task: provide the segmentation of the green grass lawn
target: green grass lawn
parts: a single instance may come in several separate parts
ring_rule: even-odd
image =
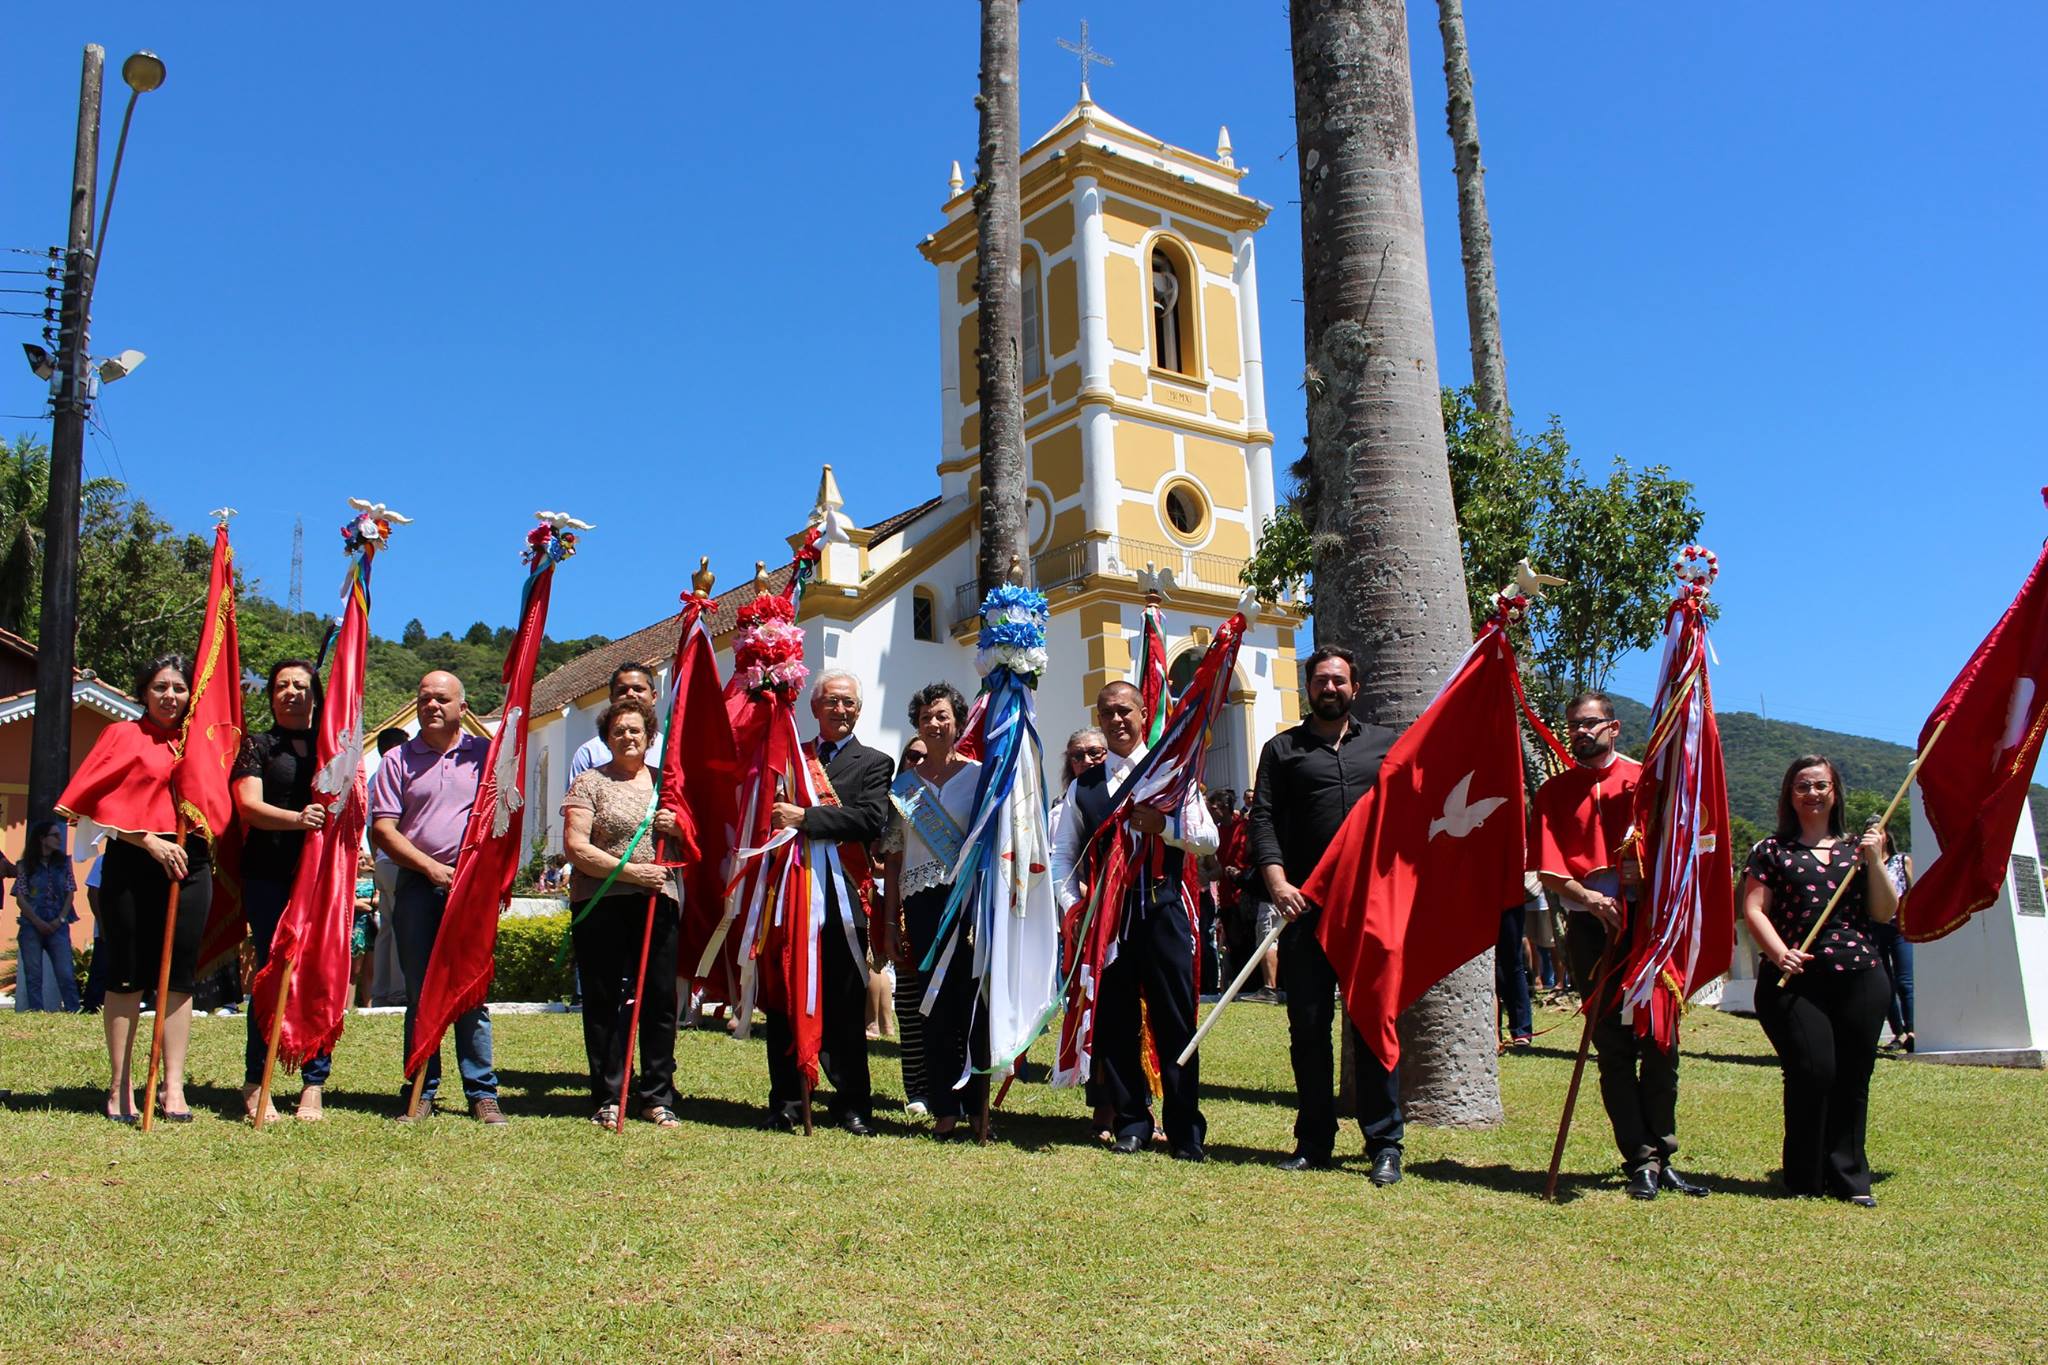
[[[578,1020],[568,1015],[500,1017],[496,1044],[510,1126],[495,1131],[449,1114],[412,1129],[390,1123],[399,1067],[396,1020],[353,1018],[337,1054],[327,1122],[255,1132],[226,1118],[240,1077],[241,1020],[195,1023],[192,1124],[145,1136],[92,1117],[106,1071],[97,1019],[0,1014],[0,1085],[15,1092],[0,1114],[0,1356],[36,1358],[518,1358],[1282,1360],[1302,1359],[2039,1360],[2048,1354],[2048,1186],[2038,1148],[2048,1129],[2048,1077],[1883,1061],[1874,1085],[1871,1142],[1880,1209],[1774,1198],[1779,1075],[1754,1022],[1695,1011],[1686,1024],[1681,1165],[1715,1185],[1714,1198],[1633,1204],[1622,1194],[1604,1121],[1590,1087],[1569,1149],[1562,1202],[1539,1200],[1576,1032],[1568,1026],[1502,1063],[1508,1123],[1490,1132],[1410,1131],[1407,1181],[1374,1189],[1356,1155],[1339,1171],[1286,1175],[1269,1167],[1291,1145],[1283,1012],[1251,1003],[1229,1013],[1204,1052],[1210,1164],[1111,1156],[1085,1137],[1078,1094],[1016,1086],[988,1149],[934,1144],[902,1119],[893,1049],[876,1049],[882,1137],[864,1141],[822,1128],[812,1139],[756,1131],[766,1087],[762,1045],[696,1032],[679,1045],[683,1128],[608,1136],[588,1124]]]

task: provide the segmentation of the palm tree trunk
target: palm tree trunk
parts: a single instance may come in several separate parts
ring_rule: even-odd
[[[1006,580],[1013,556],[1022,564],[1027,557],[1024,453],[1022,433],[1018,58],[1018,0],[982,0],[982,22],[977,181],[974,193],[978,231],[978,356],[981,496],[978,577],[982,592]]]
[[[1509,409],[1497,286],[1470,63],[1461,0],[1438,0],[1447,90],[1447,124],[1455,154],[1461,246],[1476,403],[1480,413],[1504,423]]]
[[[1465,588],[1446,452],[1428,285],[1403,0],[1296,0],[1290,5],[1301,187],[1308,408],[1308,499],[1316,534],[1315,613],[1317,640],[1344,643],[1357,651],[1364,676],[1358,712],[1368,720],[1399,727],[1415,720],[1470,641]],[[1402,1088],[1408,1116],[1422,1122],[1480,1127],[1501,1119],[1493,1022],[1491,952],[1448,978],[1402,1016]]]

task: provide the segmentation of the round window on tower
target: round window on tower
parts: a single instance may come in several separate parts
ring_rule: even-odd
[[[1197,485],[1185,479],[1176,479],[1166,485],[1161,494],[1160,513],[1162,522],[1176,540],[1187,543],[1195,543],[1205,540],[1209,534],[1211,517],[1208,500]]]

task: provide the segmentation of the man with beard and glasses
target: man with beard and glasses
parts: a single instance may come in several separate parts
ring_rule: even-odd
[[[1544,782],[1532,802],[1531,862],[1545,889],[1560,895],[1566,910],[1566,949],[1574,981],[1592,1017],[1601,1095],[1625,1169],[1630,1198],[1653,1200],[1661,1189],[1699,1197],[1709,1192],[1673,1170],[1669,1163],[1676,1150],[1677,1053],[1638,1036],[1622,1015],[1616,979],[1621,964],[1604,957],[1611,935],[1625,932],[1637,885],[1624,850],[1632,831],[1635,788],[1641,780],[1642,765],[1615,750],[1621,728],[1610,698],[1592,690],[1575,697],[1565,709],[1574,766]]]
[[[1269,741],[1260,755],[1250,819],[1251,860],[1261,873],[1266,896],[1288,922],[1279,937],[1280,979],[1287,999],[1291,1061],[1298,1093],[1294,1152],[1278,1164],[1282,1170],[1299,1171],[1331,1167],[1338,1126],[1333,1095],[1332,1020],[1338,979],[1316,933],[1321,908],[1307,901],[1300,891],[1353,807],[1377,783],[1382,763],[1398,736],[1395,730],[1362,722],[1350,715],[1360,685],[1355,655],[1340,646],[1322,646],[1306,660],[1309,718]],[[1404,1127],[1397,1076],[1383,1065],[1347,1019],[1355,1062],[1354,1080],[1373,1184],[1385,1186],[1400,1180]]]

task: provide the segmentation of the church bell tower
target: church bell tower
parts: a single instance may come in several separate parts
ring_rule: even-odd
[[[1124,610],[1143,601],[1134,574],[1150,565],[1173,570],[1178,602],[1213,619],[1229,613],[1239,590],[1238,573],[1274,507],[1272,439],[1266,420],[1254,239],[1271,208],[1242,192],[1226,127],[1212,157],[1170,145],[1111,115],[1092,101],[1084,84],[1080,100],[1023,155],[1021,165],[1023,386],[1029,533],[1036,584],[1052,596],[1054,613],[1075,609],[1090,665],[1083,692],[1129,673]],[[976,226],[971,194],[954,166],[943,226],[919,245],[938,273],[941,399],[940,477],[947,498],[967,496],[976,486],[980,420],[977,386]]]

